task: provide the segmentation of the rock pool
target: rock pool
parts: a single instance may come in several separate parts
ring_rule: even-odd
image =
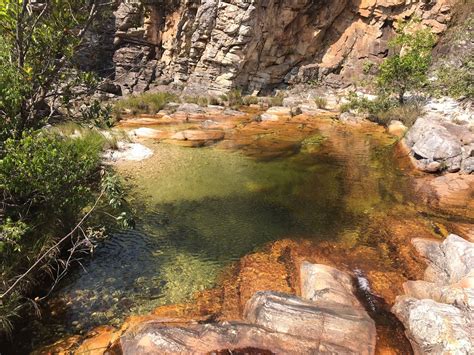
[[[47,303],[42,318],[33,320],[15,336],[25,340],[26,352],[69,335],[82,334],[96,326],[106,324],[118,326],[130,314],[144,314],[164,304],[192,302],[194,293],[216,286],[223,270],[244,255],[260,249],[270,242],[286,238],[315,242],[342,241],[350,245],[370,245],[377,249],[377,242],[368,237],[372,215],[382,215],[386,212],[413,208],[406,177],[396,162],[393,150],[395,139],[385,134],[381,128],[371,124],[350,128],[329,117],[313,118],[302,116],[285,121],[256,123],[245,116],[232,119],[235,124],[224,126],[225,138],[215,144],[198,148],[190,148],[169,140],[147,139],[141,141],[155,152],[151,158],[141,161],[117,162],[116,167],[129,188],[130,201],[136,212],[136,230],[116,231],[96,249],[92,257],[86,257],[62,282]],[[185,124],[175,123],[166,125],[166,130],[172,132],[194,127],[187,119]],[[147,127],[163,129],[163,125],[147,120]]]

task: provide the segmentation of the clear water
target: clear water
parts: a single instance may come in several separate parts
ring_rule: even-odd
[[[130,194],[137,211],[137,226],[135,230],[116,232],[97,248],[93,256],[82,261],[82,267],[77,267],[62,283],[49,302],[41,319],[33,320],[23,331],[29,349],[35,349],[41,344],[48,344],[68,334],[81,334],[98,325],[106,324],[119,325],[129,314],[144,313],[164,304],[191,301],[194,292],[214,286],[219,273],[232,262],[272,241],[283,238],[309,238],[315,240],[332,240],[357,234],[358,229],[370,214],[404,201],[405,191],[402,174],[397,168],[392,157],[393,141],[376,129],[352,130],[332,122],[310,132],[300,146],[285,157],[269,159],[267,154],[272,145],[261,141],[256,135],[249,145],[231,149],[233,145],[228,142],[205,148],[188,148],[162,143],[148,143],[156,152],[151,159],[141,162],[120,164],[118,168],[131,188]],[[273,140],[286,133],[283,126],[273,130]],[[259,159],[258,148],[262,150],[263,159]]]

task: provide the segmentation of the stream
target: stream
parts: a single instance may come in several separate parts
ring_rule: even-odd
[[[142,142],[155,152],[151,158],[138,162],[117,162],[116,168],[126,181],[131,202],[137,212],[135,230],[116,231],[97,248],[92,256],[84,258],[57,287],[44,309],[41,318],[32,320],[14,336],[23,343],[25,353],[70,335],[83,334],[100,324],[119,326],[130,314],[145,314],[162,305],[192,301],[195,292],[214,287],[221,272],[244,255],[258,250],[270,242],[284,238],[307,239],[315,242],[349,240],[352,245],[368,243],[364,235],[371,215],[383,213],[397,206],[411,208],[410,193],[404,172],[398,167],[393,154],[395,140],[374,124],[359,128],[347,127],[330,118],[321,118],[303,123],[251,123],[246,119],[226,131],[226,139],[212,146],[192,148],[169,142],[149,139]],[[183,126],[169,124],[166,129],[176,131]],[[150,128],[163,128],[159,124]]]

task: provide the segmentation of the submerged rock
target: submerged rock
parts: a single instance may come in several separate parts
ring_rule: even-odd
[[[474,351],[474,327],[472,310],[474,306],[474,243],[469,242],[458,236],[451,234],[442,242],[424,239],[414,239],[413,243],[419,253],[428,259],[429,265],[425,272],[424,281],[410,281],[404,284],[405,295],[397,297],[396,302],[392,310],[405,325],[407,335],[416,353],[431,354],[443,354],[447,353],[470,354]]]

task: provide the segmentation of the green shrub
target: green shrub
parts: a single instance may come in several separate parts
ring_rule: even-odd
[[[391,108],[386,111],[382,111],[377,114],[378,121],[386,125],[393,120],[397,120],[402,122],[406,127],[411,127],[419,117],[423,115],[424,112],[423,105],[419,103],[414,103],[410,102],[399,106],[395,106]]]
[[[230,107],[237,108],[243,105],[242,91],[239,89],[233,89],[227,94],[227,98],[228,104]]]
[[[251,105],[258,104],[259,102],[259,100],[257,96],[248,95],[243,97],[243,104],[248,106]]]
[[[315,98],[314,101],[318,108],[323,109],[325,109],[327,106],[327,99],[319,96]]]
[[[283,101],[285,97],[283,93],[279,92],[281,93],[279,93],[273,97],[270,98],[270,106],[281,106],[283,105]]]
[[[89,200],[91,192],[90,182],[93,174],[97,174],[101,161],[100,154],[105,141],[103,137],[97,132],[92,132],[83,137],[74,139],[62,137],[58,135],[44,132],[36,132],[31,134],[27,133],[19,140],[10,139],[5,142],[4,149],[4,155],[0,162],[0,188],[8,198],[9,202],[20,209],[27,205],[29,209],[44,206],[49,212],[55,211],[61,214],[67,212],[78,213]]]
[[[471,55],[464,59],[462,65],[459,67],[454,67],[446,63],[440,66],[436,71],[437,80],[431,85],[436,93],[450,96],[457,99],[465,97],[472,100],[474,97],[474,55]]]
[[[165,105],[171,102],[179,102],[179,98],[176,94],[165,92],[159,92],[157,93],[146,93],[138,95],[133,95],[116,102],[114,108],[114,112],[118,114],[126,110],[130,110],[132,114],[137,114],[141,113],[154,114],[161,110]]]
[[[183,99],[184,102],[189,103],[198,104],[199,106],[206,107],[209,103],[209,98],[202,96],[185,96]]]
[[[377,79],[377,84],[380,89],[387,93],[397,94],[400,105],[404,103],[404,94],[408,91],[415,90],[420,88],[427,84],[428,76],[427,76],[431,61],[431,50],[435,43],[435,37],[428,28],[411,32],[410,27],[410,23],[401,24],[397,35],[389,44],[395,53],[383,61],[379,68]]]

